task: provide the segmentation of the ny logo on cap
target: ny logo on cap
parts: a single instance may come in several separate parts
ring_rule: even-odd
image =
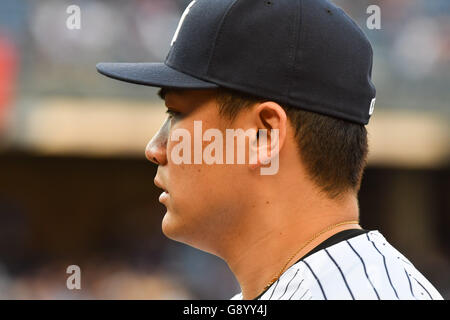
[[[373,113],[375,104],[376,98],[373,98],[371,101],[370,107],[369,110],[369,115],[373,115],[371,114]]]
[[[178,36],[178,34],[180,30],[185,18],[196,1],[197,0],[193,0],[188,6],[183,13],[180,20],[174,35],[171,42],[171,47],[176,40]]]

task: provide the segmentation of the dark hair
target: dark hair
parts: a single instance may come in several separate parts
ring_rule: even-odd
[[[358,192],[360,187],[363,173],[367,161],[368,147],[367,132],[365,126],[347,121],[285,105],[280,104],[285,111],[290,122],[295,129],[295,137],[300,155],[310,177],[330,198],[336,198],[348,191]],[[220,87],[218,90],[217,99],[219,106],[219,113],[233,121],[238,114],[240,110],[251,107],[255,104],[267,100],[233,90]]]

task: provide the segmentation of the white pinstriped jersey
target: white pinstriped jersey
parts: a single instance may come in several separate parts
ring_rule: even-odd
[[[349,299],[374,300],[378,299],[383,300],[411,300],[444,299],[427,279],[414,267],[412,263],[390,244],[386,240],[382,234],[376,230],[342,241],[318,251],[297,262],[285,271],[279,279],[257,299],[260,300],[318,300],[337,299],[342,300]],[[237,300],[242,299],[242,293],[238,293],[230,299]]]

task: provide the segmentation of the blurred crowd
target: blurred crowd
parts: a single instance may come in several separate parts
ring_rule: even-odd
[[[48,94],[89,95],[122,95],[137,98],[144,93],[130,87],[114,88],[95,76],[95,64],[100,61],[163,61],[168,51],[170,42],[180,17],[189,0],[146,0],[112,1],[89,0],[63,1],[48,0],[30,1],[3,0],[0,7],[0,32],[3,45],[12,46],[18,57],[20,69],[20,75],[18,83],[21,99]],[[340,6],[354,18],[367,34],[374,47],[374,79],[383,107],[392,108],[429,108],[446,111],[447,107],[450,53],[450,2],[446,0],[376,0],[370,1],[334,0]],[[70,4],[77,4],[81,11],[81,30],[66,29],[66,21],[69,15],[66,10]],[[365,11],[372,4],[379,5],[381,12],[381,30],[369,30],[365,24],[370,14]]]
[[[12,277],[0,267],[0,299],[116,299],[123,300],[134,299],[138,300],[147,299],[155,300],[166,299],[172,300],[187,299],[195,299],[196,297],[191,291],[171,274],[160,271],[139,271],[116,262],[112,265],[93,265],[81,266],[81,284],[80,288],[67,289],[66,282],[71,275],[66,273],[66,268],[60,264],[51,264],[34,271],[30,274],[23,274],[19,276]]]

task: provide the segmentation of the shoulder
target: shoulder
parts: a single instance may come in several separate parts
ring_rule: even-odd
[[[279,279],[261,296],[259,300],[309,300],[314,298],[313,293],[311,290],[311,276],[307,272],[305,263],[298,262],[285,271]]]
[[[340,242],[317,252],[291,266],[261,297],[261,299],[300,299],[304,300],[313,299],[442,299],[442,297],[426,278],[416,269],[410,261],[391,245],[387,242],[383,235],[377,231],[370,232]]]

